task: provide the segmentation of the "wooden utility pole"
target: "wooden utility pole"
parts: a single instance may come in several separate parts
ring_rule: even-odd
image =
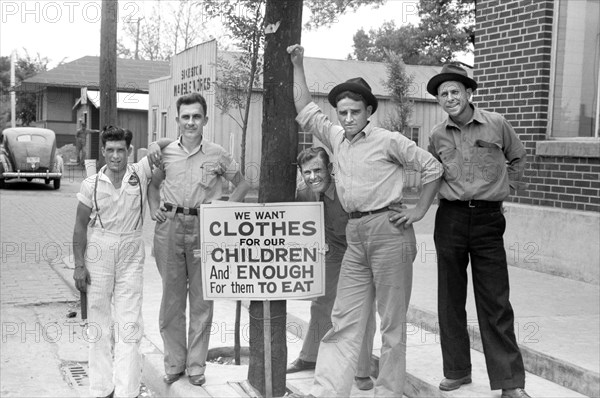
[[[267,0],[265,15],[266,32],[264,57],[262,149],[259,194],[258,201],[264,203],[294,201],[296,184],[296,166],[295,161],[298,145],[297,126],[295,122],[296,113],[293,98],[293,69],[289,55],[286,50],[289,45],[300,43],[302,23],[302,0]],[[266,397],[282,397],[286,392],[286,373],[287,357],[286,334],[286,301],[252,301],[250,305],[250,359],[248,375],[248,382]],[[271,352],[271,361],[265,361],[265,352]],[[267,334],[267,344],[265,344],[265,330],[270,331],[270,342]],[[265,365],[270,371],[265,372]]]
[[[105,125],[117,125],[117,32],[118,0],[102,0],[101,21],[100,64],[99,80],[100,90],[100,131]],[[100,155],[99,158],[98,167],[103,166],[104,160]],[[99,140],[99,155],[101,152],[101,140]]]
[[[136,35],[135,50],[134,59],[137,60],[139,59],[139,44],[140,26],[140,22],[142,18],[140,17],[139,16],[137,20]]]

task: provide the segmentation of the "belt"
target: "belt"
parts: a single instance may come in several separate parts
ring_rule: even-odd
[[[196,208],[182,207],[177,206],[175,212],[176,213],[181,213],[185,215],[194,215],[194,216],[198,215],[198,209]],[[167,211],[172,211],[172,210],[175,206],[169,203],[165,203],[164,206],[165,207]]]
[[[351,219],[355,219],[360,218],[364,216],[376,214],[384,212],[389,211],[389,207],[385,207],[380,209],[372,211],[363,212],[359,212],[359,211],[349,213],[349,218]]]
[[[446,199],[442,199],[439,201],[445,205],[448,205],[460,207],[477,208],[501,208],[502,204],[502,201],[497,201],[471,200],[466,201],[454,200],[451,201]]]

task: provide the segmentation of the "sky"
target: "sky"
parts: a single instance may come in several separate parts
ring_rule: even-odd
[[[50,59],[49,67],[55,67],[60,61],[68,62],[87,55],[99,56],[101,10],[100,1],[48,0],[35,1],[31,0],[0,0],[0,55],[7,56],[15,49],[22,57],[25,48],[33,58],[37,54]],[[326,58],[345,59],[349,53],[353,52],[353,35],[361,28],[367,30],[380,27],[385,21],[394,20],[397,26],[408,23],[418,24],[417,0],[388,0],[385,5],[376,8],[365,6],[355,12],[343,15],[329,27],[323,27],[316,30],[303,30],[302,41],[306,56]],[[119,0],[119,19],[136,18],[144,15],[154,1]],[[303,12],[304,20],[308,17],[308,12]],[[468,63],[468,57],[463,61]]]

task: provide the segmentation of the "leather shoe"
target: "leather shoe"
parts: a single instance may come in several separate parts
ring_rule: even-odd
[[[203,385],[206,381],[205,375],[204,374],[200,374],[198,375],[191,375],[189,376],[189,380],[190,384],[197,386],[199,386]]]
[[[298,358],[290,364],[287,368],[285,373],[293,373],[305,370],[308,370],[315,369],[316,364],[315,362],[305,361],[299,358]]]
[[[372,381],[371,377],[361,377],[355,376],[355,381],[358,389],[364,391],[373,389],[374,385],[373,381]]]
[[[515,388],[513,389],[503,389],[502,392],[501,398],[531,398],[526,392],[523,388]]]
[[[180,377],[184,375],[184,371],[182,371],[182,372],[174,374],[165,374],[165,376],[163,378],[164,383],[168,384],[172,384],[178,380],[180,379]]]
[[[470,374],[466,376],[458,379],[454,379],[444,378],[441,382],[439,386],[439,389],[443,391],[450,391],[455,390],[459,388],[464,384],[468,384],[472,382],[471,376]]]

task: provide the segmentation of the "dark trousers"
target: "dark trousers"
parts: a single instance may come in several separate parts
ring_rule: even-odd
[[[471,208],[452,205],[442,200],[436,215],[434,237],[438,259],[438,310],[444,377],[454,379],[463,377],[471,373],[470,342],[467,327],[467,316],[465,308],[467,293],[467,268],[470,259],[478,320],[490,384],[492,390],[504,388],[524,388],[524,365],[514,332],[514,315],[509,299],[509,279],[503,239],[506,223],[500,207],[496,208]]]

